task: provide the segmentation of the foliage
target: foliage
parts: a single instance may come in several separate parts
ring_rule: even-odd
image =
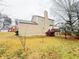
[[[73,33],[77,36],[79,36],[79,32],[75,32]]]

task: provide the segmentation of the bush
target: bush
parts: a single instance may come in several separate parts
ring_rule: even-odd
[[[79,32],[74,32],[75,38],[79,39]]]
[[[78,36],[79,36],[79,32],[75,32],[75,35]]]

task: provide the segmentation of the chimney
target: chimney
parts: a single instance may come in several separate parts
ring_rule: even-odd
[[[48,19],[48,13],[45,9],[44,14],[44,23],[45,33],[48,29],[49,24]]]
[[[45,20],[48,19],[48,13],[45,9],[44,14]]]

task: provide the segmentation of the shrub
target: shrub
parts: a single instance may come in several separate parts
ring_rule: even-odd
[[[75,32],[75,35],[78,36],[79,36],[79,32]]]
[[[79,32],[74,32],[75,38],[79,39]]]

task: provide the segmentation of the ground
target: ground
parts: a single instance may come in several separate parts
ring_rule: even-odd
[[[25,59],[79,59],[79,40],[73,39],[75,40],[68,40],[67,38],[67,40],[63,38],[57,37],[51,37],[41,36],[27,37],[19,37],[15,36],[15,33],[0,33],[0,59],[24,59],[24,55],[25,57]],[[24,39],[26,39],[26,47],[24,48],[26,48],[26,52],[22,52],[25,50],[23,50],[23,46],[22,42],[25,42],[25,41],[21,41]]]

